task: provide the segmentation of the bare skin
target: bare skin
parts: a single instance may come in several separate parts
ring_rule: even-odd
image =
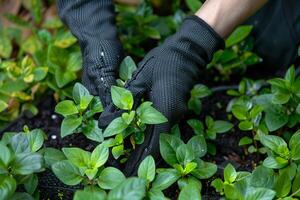
[[[225,39],[234,29],[237,26],[243,22],[256,12],[265,4],[269,1],[267,0],[206,0],[202,7],[195,14],[202,19],[212,27],[221,37]]]

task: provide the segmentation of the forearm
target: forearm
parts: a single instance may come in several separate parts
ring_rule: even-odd
[[[221,37],[225,39],[234,29],[237,26],[243,22],[260,9],[268,0],[206,0],[202,7],[197,11],[196,15],[202,19],[214,29]]]

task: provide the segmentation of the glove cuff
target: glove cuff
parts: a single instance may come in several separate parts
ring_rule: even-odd
[[[193,15],[186,18],[183,23],[181,29],[182,34],[187,35],[188,38],[195,44],[200,47],[206,52],[206,61],[208,62],[212,59],[213,55],[216,51],[220,49],[224,49],[225,45],[224,41],[218,33],[209,25],[203,20],[197,16]]]

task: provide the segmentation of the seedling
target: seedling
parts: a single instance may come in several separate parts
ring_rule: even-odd
[[[36,191],[38,180],[37,173],[44,171],[44,162],[42,153],[40,151],[43,145],[45,134],[42,130],[39,129],[29,130],[28,127],[24,127],[24,132],[16,133],[9,132],[4,134],[0,142],[0,199],[7,200],[16,198],[21,195],[25,196],[30,199],[34,196],[38,196],[38,191]],[[25,194],[16,192],[21,184],[25,189]]]

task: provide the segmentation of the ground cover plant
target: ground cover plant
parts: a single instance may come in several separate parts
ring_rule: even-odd
[[[200,0],[172,1],[145,1],[137,5],[117,3],[117,21],[120,38],[128,56],[120,63],[117,85],[111,88],[111,94],[114,105],[123,113],[104,128],[98,128],[98,117],[104,109],[99,98],[90,94],[88,90],[80,83],[81,57],[80,50],[75,38],[61,22],[54,11],[55,6],[53,1],[30,0],[16,3],[17,11],[9,11],[1,18],[5,23],[0,28],[0,200],[67,199],[84,200],[105,199],[109,200],[124,199],[178,199],[182,200],[199,199],[260,200],[292,200],[300,198],[300,77],[297,63],[289,68],[281,75],[270,74],[264,71],[266,79],[257,79],[256,75],[245,73],[250,69],[261,69],[254,66],[262,61],[254,51],[252,31],[253,26],[243,25],[237,28],[226,41],[226,48],[215,53],[204,77],[213,77],[198,84],[191,90],[188,105],[189,111],[178,124],[174,125],[171,131],[160,135],[159,144],[161,158],[155,158],[149,155],[140,163],[136,176],[126,177],[122,170],[133,150],[144,142],[145,130],[148,125],[166,123],[167,119],[145,98],[136,106],[131,93],[123,87],[137,68],[136,62],[142,58],[146,52],[160,43],[169,35],[174,33],[184,18],[199,8],[202,4]],[[0,4],[9,4],[10,1],[0,0]],[[161,13],[168,13],[162,17]]]

